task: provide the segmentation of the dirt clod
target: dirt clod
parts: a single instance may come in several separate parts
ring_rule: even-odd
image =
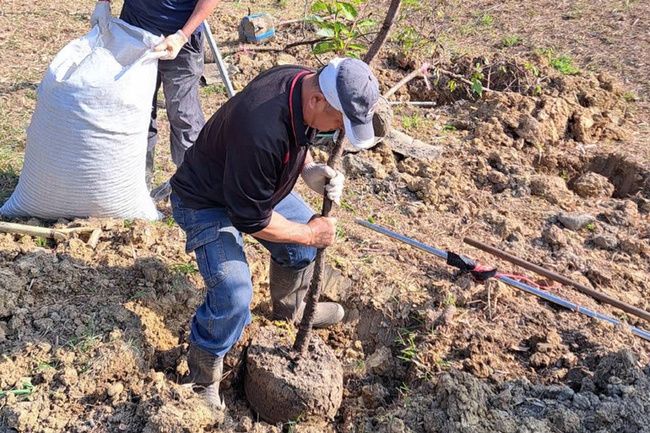
[[[310,348],[304,359],[297,360],[292,353],[291,344],[287,341],[288,333],[278,328],[268,327],[261,329],[254,337],[247,351],[246,364],[245,388],[248,401],[261,418],[271,423],[282,423],[297,419],[333,418],[341,403],[343,388],[343,371],[340,363],[331,350],[318,337],[312,338]]]

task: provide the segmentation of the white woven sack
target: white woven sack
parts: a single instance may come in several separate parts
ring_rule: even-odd
[[[150,51],[161,38],[113,18],[106,27],[94,26],[90,33],[66,45],[52,61],[38,89],[37,104],[28,129],[24,164],[16,190],[0,210],[0,214],[11,217],[33,216],[45,219],[84,217],[107,217],[159,219],[159,214],[149,196],[145,181],[145,164],[148,128],[156,79],[159,53]]]

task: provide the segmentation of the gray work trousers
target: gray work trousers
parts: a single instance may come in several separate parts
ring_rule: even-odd
[[[172,159],[177,168],[183,161],[185,151],[194,143],[205,123],[205,118],[200,105],[199,88],[199,82],[204,70],[203,53],[203,32],[199,32],[192,35],[189,40],[183,47],[176,58],[172,60],[160,60],[158,64],[158,72],[156,88],[153,97],[151,120],[149,129],[146,162],[146,177],[147,185],[151,189],[153,174],[155,150],[158,136],[157,117],[157,98],[158,90],[162,84],[166,110],[170,125],[170,143]]]

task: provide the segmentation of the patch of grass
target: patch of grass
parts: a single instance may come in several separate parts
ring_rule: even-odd
[[[7,396],[5,395],[12,394],[18,396],[24,396],[31,395],[35,391],[35,387],[29,380],[25,380],[19,388],[8,390],[4,390],[0,391],[0,397]]]
[[[198,269],[194,264],[190,263],[186,263],[188,264],[178,264],[170,265],[170,269],[173,271],[186,275],[195,275],[198,271]]]
[[[624,98],[626,102],[633,102],[637,99],[635,94],[631,92],[627,92],[623,94],[623,98]]]
[[[447,292],[445,296],[445,298],[443,302],[443,306],[456,306],[456,300],[454,296],[451,292]]]
[[[454,125],[450,124],[444,124],[442,128],[443,131],[457,131],[457,129]]]
[[[402,119],[402,126],[406,129],[408,130],[416,128],[421,124],[421,120],[420,116],[416,113],[412,114],[414,115],[408,116],[404,116]]]
[[[35,242],[38,247],[46,247],[47,245],[47,239],[42,237],[38,237]]]
[[[574,65],[574,60],[569,56],[565,54],[556,55],[553,50],[549,48],[550,49],[540,50],[541,54],[547,57],[550,65],[561,73],[565,75],[573,75],[577,74],[581,72],[579,68]]]
[[[351,212],[356,215],[357,213],[357,211],[348,203],[344,201],[341,201],[341,208],[345,209]]]
[[[480,19],[480,21],[481,25],[485,26],[489,26],[494,23],[494,18],[491,16],[487,14],[483,14]]]
[[[102,335],[96,333],[94,322],[91,320],[87,326],[86,332],[80,336],[71,339],[65,344],[75,351],[78,351],[82,353],[86,353],[100,345],[102,340]]]
[[[500,49],[501,48],[512,47],[520,45],[522,42],[522,38],[517,35],[508,35],[503,38],[499,44]]]
[[[295,420],[292,420],[285,423],[285,425],[287,428],[287,432],[290,433],[294,433],[295,431],[296,426],[303,420],[304,416],[304,414],[300,414]]]
[[[134,301],[145,297],[148,293],[148,290],[146,289],[140,289],[133,295],[129,298],[130,301]]]
[[[406,362],[412,362],[417,355],[418,351],[415,341],[416,334],[412,332],[408,331],[405,334],[399,333],[395,341],[398,344],[404,346],[400,351],[401,354],[396,357]]]
[[[202,91],[205,97],[206,96],[219,95],[219,94],[223,95],[227,94],[227,90],[225,84],[221,83],[217,85],[215,84],[211,84],[204,86]]]
[[[174,226],[175,224],[175,220],[171,217],[164,222],[170,228]]]
[[[132,227],[134,221],[131,219],[125,219],[123,223],[124,228],[128,228],[127,229]]]

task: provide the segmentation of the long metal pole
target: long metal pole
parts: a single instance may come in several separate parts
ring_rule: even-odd
[[[210,27],[206,19],[203,23],[208,43],[215,57],[216,62],[222,79],[226,88],[227,93],[229,97],[233,97],[236,93],[229,78],[227,71],[227,68],[219,51],[215,40]]]
[[[496,278],[509,285],[571,310],[581,313],[593,318],[602,320],[617,326],[626,326],[625,324],[613,318],[590,310],[564,299],[534,288],[511,278],[499,275],[494,278]],[[356,222],[366,227],[398,240],[411,245],[445,259],[447,258],[447,253],[424,244],[374,224],[358,219],[357,218]],[[640,337],[650,341],[650,333],[642,330],[633,326],[628,326],[631,332]]]
[[[514,264],[566,285],[572,286],[579,291],[588,295],[598,300],[616,307],[626,312],[649,321],[650,321],[650,313],[644,310],[614,298],[601,292],[592,289],[578,283],[570,279],[539,266],[514,256],[504,251],[472,239],[464,237],[463,242],[468,244]]]

